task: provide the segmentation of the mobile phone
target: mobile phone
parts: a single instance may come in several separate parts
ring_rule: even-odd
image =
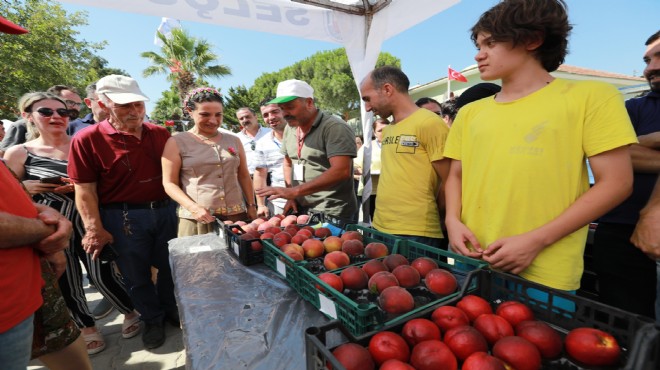
[[[115,248],[111,245],[113,244],[107,243],[104,247],[98,257],[99,260],[105,262],[110,262],[116,259],[119,255]]]
[[[53,177],[48,177],[42,178],[39,180],[41,183],[54,184],[63,185],[65,184],[60,176],[55,176]]]

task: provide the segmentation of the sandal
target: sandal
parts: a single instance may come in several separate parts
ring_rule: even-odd
[[[83,334],[81,333],[85,342],[87,347],[87,351],[88,355],[93,355],[98,353],[102,351],[106,348],[106,344],[103,337],[98,330],[96,332],[89,334]],[[89,348],[90,343],[91,344],[95,342],[102,344],[95,348]]]
[[[127,319],[125,318],[122,324],[122,337],[126,339],[132,338],[139,334],[140,330],[140,315],[136,315],[131,319]]]

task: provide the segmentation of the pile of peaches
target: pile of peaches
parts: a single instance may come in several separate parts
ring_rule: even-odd
[[[442,306],[434,310],[429,318],[415,318],[405,323],[399,331],[382,331],[371,336],[366,347],[356,343],[342,344],[333,350],[334,357],[348,370],[356,369],[365,370],[378,368],[382,370],[428,369],[439,370],[445,369],[456,370],[460,364],[462,370],[536,370],[541,369],[543,360],[550,361],[558,359],[565,353],[580,366],[611,366],[619,363],[621,351],[616,339],[610,334],[598,329],[582,327],[571,330],[564,338],[552,327],[543,321],[535,320],[533,311],[526,305],[517,301],[506,301],[499,304],[494,313],[489,302],[476,295],[466,295],[454,306]]]
[[[309,226],[298,226],[308,224],[310,217],[309,215],[286,215],[279,214],[268,219],[264,218],[258,218],[249,223],[242,221],[233,222],[229,220],[223,222],[230,227],[233,234],[238,235],[240,239],[250,243],[250,249],[255,252],[264,250],[261,240],[266,239],[272,239],[274,235],[284,231],[290,235],[294,235],[303,227],[308,230],[302,234],[314,235],[315,229]],[[328,228],[323,228],[327,230],[327,235],[332,234]]]

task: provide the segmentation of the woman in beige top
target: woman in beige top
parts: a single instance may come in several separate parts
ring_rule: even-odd
[[[171,137],[166,144],[162,157],[163,185],[168,195],[180,205],[178,210],[179,222],[178,237],[211,233],[215,219],[235,221],[256,218],[256,207],[252,183],[247,167],[245,154],[239,138],[218,130],[223,120],[222,95],[215,89],[204,87],[191,90],[184,102],[184,108],[190,115],[194,122],[194,127],[189,131]]]

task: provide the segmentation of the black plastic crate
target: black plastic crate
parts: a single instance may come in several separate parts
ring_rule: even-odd
[[[241,234],[242,236],[245,232],[240,225],[234,224],[225,224],[224,227],[225,242],[230,252],[244,265],[248,266],[260,263],[262,263],[264,259],[263,249],[255,252],[251,247],[252,242],[257,241],[261,243],[263,248],[263,242],[258,238],[244,240],[240,239]],[[232,229],[236,229],[238,233],[232,232]]]
[[[488,270],[483,270],[473,273],[470,278],[475,280],[474,288],[465,293],[477,295],[487,300],[495,307],[500,303],[507,300],[516,300],[526,304],[532,309],[537,320],[545,321],[564,335],[578,327],[591,327],[600,329],[610,333],[616,338],[622,350],[621,362],[619,366],[606,369],[643,370],[656,370],[660,368],[660,332],[651,319],[596,302],[576,295],[572,295],[531,282],[512,275]],[[326,364],[331,363],[333,369],[344,369],[330,353],[338,345],[352,341],[366,346],[376,331],[355,338],[339,321],[334,321],[322,327],[310,327],[305,332],[307,369],[327,369]],[[543,362],[543,369],[583,369],[565,356],[556,360]],[[529,287],[548,293],[548,302],[542,302],[531,297],[525,292]],[[429,317],[435,309],[441,306],[455,304],[462,297],[458,297],[450,301],[440,304],[409,318]],[[559,298],[567,300],[575,304],[575,312],[555,307],[550,304]],[[405,322],[382,328],[382,330],[400,331]]]

